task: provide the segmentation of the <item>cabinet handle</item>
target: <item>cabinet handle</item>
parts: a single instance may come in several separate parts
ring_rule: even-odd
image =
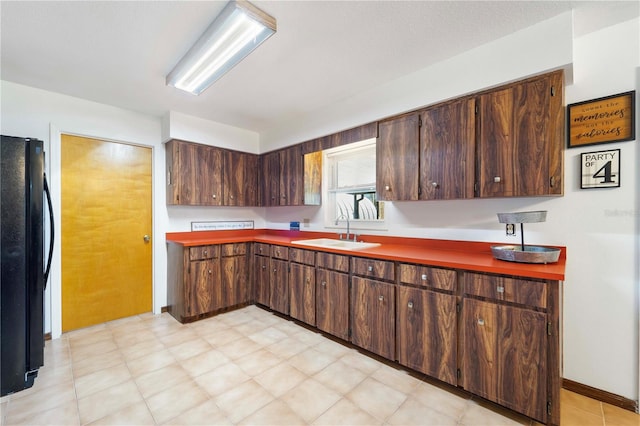
[[[212,274],[212,270],[208,270],[208,273],[211,274]]]
[[[500,183],[501,181],[501,177],[499,176],[495,176],[493,180],[494,180],[494,183]]]
[[[496,289],[498,293],[504,293],[504,287],[502,286],[497,286],[497,289]]]
[[[372,272],[373,270],[373,266],[368,266],[368,272]]]
[[[384,296],[382,295],[381,294],[378,298],[379,301],[384,301]]]
[[[216,194],[212,194],[212,198],[215,199],[217,198]]]
[[[274,267],[273,272],[277,272],[277,268],[275,268]]]
[[[484,319],[480,318],[477,321],[478,325],[483,326],[485,325],[485,323]]]
[[[550,187],[552,187],[552,189],[555,185],[555,176],[551,176],[550,179]]]
[[[205,255],[207,255],[208,251],[207,253],[207,250],[204,250],[203,253]]]
[[[310,283],[310,279],[308,276],[306,279],[306,283],[309,284]]]
[[[232,195],[230,195],[230,199],[234,199],[234,196]]]
[[[413,302],[408,302],[407,307],[408,305],[408,308],[412,309],[413,307]]]
[[[324,287],[326,287],[326,283],[327,285],[326,281],[324,281],[320,284]]]
[[[426,274],[422,274],[421,277],[422,280],[425,281],[427,280],[427,276]]]
[[[386,191],[390,191],[390,186],[388,185],[386,185],[385,188]]]
[[[172,185],[171,178],[171,170],[168,170],[167,173],[167,185],[170,186]]]
[[[436,182],[432,182],[431,186],[432,185],[435,189],[436,188],[438,187],[438,183]]]
[[[267,268],[266,267],[264,264],[262,267],[263,270]]]

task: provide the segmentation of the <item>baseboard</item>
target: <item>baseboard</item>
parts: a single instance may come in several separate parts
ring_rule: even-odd
[[[638,411],[638,402],[618,395],[583,384],[567,379],[562,379],[562,387],[568,390],[596,400],[628,410],[637,413]]]
[[[161,307],[161,313],[165,313],[168,312],[168,308],[169,308],[168,306],[165,306]]]
[[[51,333],[45,333],[44,335],[44,339],[45,341],[53,339],[52,338],[52,337]]]

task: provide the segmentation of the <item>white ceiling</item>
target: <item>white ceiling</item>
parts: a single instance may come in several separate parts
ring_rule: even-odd
[[[573,28],[578,32],[629,18],[630,4],[637,15],[637,2],[505,1],[259,1],[254,4],[277,19],[278,32],[229,73],[198,97],[165,86],[165,76],[201,34],[226,3],[218,1],[87,1],[1,2],[1,79],[158,116],[170,110],[259,132],[379,85],[571,9],[583,15],[584,28]]]

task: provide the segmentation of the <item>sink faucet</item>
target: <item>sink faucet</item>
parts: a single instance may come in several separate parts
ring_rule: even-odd
[[[350,228],[350,220],[348,215],[342,214],[336,218],[335,225],[338,225],[341,219],[345,219],[347,223],[346,230],[346,237],[345,235],[344,237],[342,233],[339,234],[339,239],[342,240],[344,239],[349,240],[351,239]],[[357,236],[355,233],[353,236],[354,241],[356,241]]]

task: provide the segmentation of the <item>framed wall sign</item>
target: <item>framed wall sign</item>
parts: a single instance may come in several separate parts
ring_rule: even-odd
[[[597,144],[635,140],[635,91],[628,92],[591,100],[568,105],[567,125],[568,129],[568,148]]]
[[[583,153],[581,155],[581,189],[620,187],[620,149],[613,150]]]

